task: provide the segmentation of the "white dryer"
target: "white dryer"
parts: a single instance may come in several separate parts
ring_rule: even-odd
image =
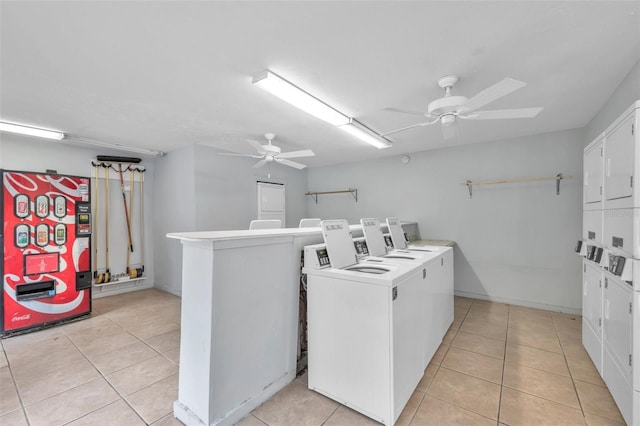
[[[418,300],[426,274],[419,262],[390,263],[382,262],[374,264],[358,261],[347,221],[322,221],[322,228],[326,246],[309,246],[305,248],[305,271],[308,281],[308,387],[388,426],[394,424],[423,375],[424,367],[420,330],[415,325],[423,307]]]

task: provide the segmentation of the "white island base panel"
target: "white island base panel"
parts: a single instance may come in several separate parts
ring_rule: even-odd
[[[294,238],[290,236],[273,236],[251,239],[212,241],[183,241],[183,272],[179,396],[174,407],[174,415],[186,425],[230,425],[241,419],[296,377],[296,363],[299,257],[294,256]]]
[[[323,241],[320,228],[287,228],[268,230],[249,230],[171,233],[166,237],[180,240],[183,246],[182,261],[182,309],[178,399],[174,404],[174,416],[187,425],[230,425],[239,421],[289,383],[295,379],[298,342],[299,284],[301,265],[301,253],[306,245],[318,244]],[[352,224],[351,229],[354,236],[362,235],[361,226]]]
[[[178,399],[174,404],[174,416],[187,425],[233,425],[296,378],[299,285],[301,252],[304,246],[321,242],[322,236],[318,227],[303,230],[289,229],[176,233],[167,237],[181,240],[183,248],[181,336]]]

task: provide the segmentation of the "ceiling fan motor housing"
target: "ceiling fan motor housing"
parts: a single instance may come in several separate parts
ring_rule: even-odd
[[[448,113],[455,112],[459,108],[464,105],[468,102],[468,98],[464,96],[447,96],[436,100],[432,102],[428,105],[428,113],[435,116],[439,116],[443,114]]]

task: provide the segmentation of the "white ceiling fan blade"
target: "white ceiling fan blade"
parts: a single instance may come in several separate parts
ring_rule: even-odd
[[[495,110],[477,111],[467,116],[459,115],[459,118],[476,120],[491,119],[507,119],[528,118],[532,118],[538,115],[543,109],[542,107],[533,107],[529,108],[512,109],[500,110]]]
[[[233,156],[249,157],[256,158],[263,158],[263,156],[261,155],[244,154],[234,153],[224,153],[220,152],[222,153],[218,153],[218,155]]]
[[[304,157],[315,156],[314,152],[311,150],[300,150],[298,151],[294,151],[278,154],[278,158],[282,159],[289,158],[293,158]]]
[[[261,167],[268,162],[266,159],[264,159],[259,161],[251,168],[259,168]]]
[[[261,154],[265,154],[266,152],[260,143],[256,141],[247,139],[247,143],[248,142]]]
[[[394,112],[409,114],[414,115],[425,116],[429,116],[431,115],[427,112],[397,108],[393,107],[385,107],[387,108],[383,108],[383,110]]]
[[[508,94],[525,86],[526,86],[526,83],[510,78],[505,78],[499,82],[483,90],[474,96],[463,106],[457,111],[463,113],[473,111]]]
[[[447,140],[453,139],[457,138],[457,137],[459,133],[457,124],[453,123],[455,124],[443,125],[442,126],[442,131],[444,139]]]
[[[275,161],[288,166],[293,167],[297,169],[302,169],[306,167],[306,165],[292,161],[285,159],[281,158],[281,156],[275,158]]]
[[[418,123],[413,125],[398,129],[382,134],[383,137],[392,134],[407,130],[416,127],[421,126],[425,126],[433,124],[439,121],[439,118],[436,119],[428,122]]]

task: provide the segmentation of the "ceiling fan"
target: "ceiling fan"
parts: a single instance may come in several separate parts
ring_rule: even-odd
[[[440,122],[445,140],[456,136],[457,130],[455,125],[458,118],[474,120],[499,119],[533,118],[544,108],[540,107],[513,109],[476,111],[478,109],[508,94],[525,86],[526,83],[510,78],[506,78],[495,84],[483,90],[471,98],[463,96],[452,96],[452,89],[459,80],[458,75],[449,75],[439,79],[438,84],[445,92],[444,97],[435,100],[429,104],[426,112],[401,109],[391,107],[384,110],[396,112],[425,116],[429,120],[391,131],[381,135],[385,136],[420,126],[426,126]]]
[[[281,164],[299,169],[304,169],[306,165],[289,160],[289,158],[316,156],[312,150],[301,150],[282,153],[281,148],[272,144],[272,140],[275,138],[275,134],[271,133],[265,133],[264,136],[267,140],[269,142],[265,145],[253,140],[247,140],[257,151],[258,155],[249,154],[220,153],[221,155],[236,156],[243,156],[261,159],[252,168],[259,168],[270,162],[275,161]]]

